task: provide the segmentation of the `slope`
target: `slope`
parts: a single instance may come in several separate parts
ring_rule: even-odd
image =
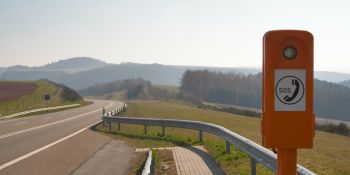
[[[19,112],[43,107],[47,107],[77,103],[82,103],[83,101],[81,97],[73,90],[63,85],[57,84],[53,82],[46,80],[38,80],[36,81],[0,81],[0,86],[1,90],[0,97],[0,115],[3,116]]]

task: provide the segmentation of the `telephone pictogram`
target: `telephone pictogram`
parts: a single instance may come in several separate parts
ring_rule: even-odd
[[[297,96],[299,92],[300,86],[300,84],[298,80],[296,79],[292,79],[292,85],[296,87],[292,95],[292,96],[287,95],[283,98],[286,102],[290,102],[294,100]]]

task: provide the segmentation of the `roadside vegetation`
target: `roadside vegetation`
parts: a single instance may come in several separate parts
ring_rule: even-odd
[[[121,131],[118,131],[117,124],[112,124],[112,134],[108,133],[108,127],[103,128],[102,125],[97,126],[97,130],[116,139],[124,140],[133,147],[150,147],[150,148],[181,145],[190,145],[203,144],[210,154],[227,174],[249,174],[250,166],[249,157],[233,146],[231,148],[231,154],[225,154],[225,143],[221,138],[204,132],[204,142],[199,142],[198,137],[198,131],[186,129],[172,128],[166,128],[166,136],[161,137],[161,127],[148,127],[148,134],[144,135],[142,126],[135,125],[121,124]],[[259,144],[261,143],[260,124],[260,119],[255,117],[249,117],[227,113],[227,112],[214,111],[206,109],[202,109],[179,102],[133,100],[128,102],[128,109],[122,116],[135,117],[172,118],[203,121],[217,124],[225,127]],[[345,146],[350,144],[350,138],[320,131],[316,131],[316,136],[314,140],[314,149],[302,149],[298,150],[298,163],[308,168],[318,174],[350,174],[350,158],[350,147]],[[258,174],[273,174],[259,163],[257,169]]]
[[[177,175],[177,172],[175,163],[172,151],[170,150],[163,149],[161,150],[154,149],[152,150],[153,164],[154,162],[155,175]]]
[[[148,155],[147,152],[136,152],[133,156],[133,157],[130,164],[131,166],[129,170],[128,175],[142,175],[142,172]]]
[[[251,75],[247,76],[238,74],[227,74],[202,70],[204,71],[186,71],[183,77],[181,87],[165,85],[153,85],[148,81],[141,79],[127,79],[122,81],[120,80],[102,84],[97,84],[88,88],[79,91],[80,94],[87,96],[87,98],[115,100],[120,101],[140,99],[146,100],[182,101],[188,104],[199,108],[206,109],[253,117],[260,117],[261,115],[260,105],[261,101],[261,94],[260,89],[261,75]],[[333,126],[335,124],[318,124],[316,129],[337,134],[348,136],[349,127],[345,125],[345,131],[343,125]],[[341,94],[345,93],[347,87],[329,86],[325,84],[327,82],[321,82],[317,80],[316,83],[317,87],[314,92],[323,94],[329,88],[342,89]],[[327,107],[322,109],[332,110]],[[317,99],[316,99],[317,103],[322,103]],[[346,94],[343,98],[348,98]]]
[[[316,129],[318,130],[332,133],[346,136],[350,136],[350,129],[345,123],[341,122],[338,124],[329,123],[323,124],[316,124]]]
[[[78,103],[82,105],[90,104],[84,101],[81,96],[71,89],[63,85],[57,84],[53,82],[46,80],[38,80],[36,81],[0,81],[1,92],[0,93],[0,115],[5,116],[11,114],[34,109],[39,108],[51,107],[56,106],[73,104]],[[49,99],[45,99],[45,96],[49,96]],[[43,112],[47,113],[48,111]]]
[[[181,98],[196,104],[199,104],[204,101],[215,103],[241,106],[261,109],[262,95],[261,91],[262,87],[262,74],[249,75],[245,75],[234,73],[226,73],[203,70],[187,70],[182,77],[180,88]],[[314,82],[314,109],[317,116],[325,118],[350,121],[350,112],[348,109],[350,105],[350,88],[343,85],[315,79]]]

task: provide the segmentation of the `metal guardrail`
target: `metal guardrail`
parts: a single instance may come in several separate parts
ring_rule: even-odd
[[[251,160],[251,174],[256,174],[256,160],[262,164],[270,169],[275,173],[277,169],[277,155],[271,151],[260,145],[248,139],[221,126],[215,124],[198,121],[187,120],[169,119],[143,118],[115,117],[119,112],[125,110],[126,106],[124,105],[123,107],[119,108],[115,111],[108,113],[111,115],[103,115],[102,117],[103,123],[106,122],[109,124],[109,129],[111,132],[111,123],[114,122],[118,123],[118,130],[120,130],[120,123],[134,124],[139,125],[144,125],[145,134],[147,134],[147,126],[158,126],[162,127],[162,135],[165,136],[165,127],[172,127],[179,128],[194,129],[199,131],[199,140],[203,141],[203,131],[216,135],[226,140],[226,152],[230,154],[230,144],[233,144],[248,155],[250,156]],[[299,175],[314,175],[316,174],[301,165],[297,165],[297,171]]]

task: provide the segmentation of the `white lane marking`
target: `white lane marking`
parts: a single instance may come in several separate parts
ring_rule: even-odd
[[[86,130],[96,124],[102,121],[101,119],[100,121],[99,121],[84,128],[63,138],[62,138],[47,145],[37,149],[24,155],[10,161],[0,166],[0,170],[1,170],[14,164],[29,157],[38,153],[55,145],[72,137]]]
[[[0,120],[0,125],[5,124],[9,122],[19,121],[22,120],[26,120],[32,117],[24,117],[22,118],[14,118],[8,119]],[[107,101],[101,100],[96,100],[94,101],[100,101],[105,102]],[[80,109],[82,108],[78,108],[76,109]],[[71,112],[73,113],[76,111]]]
[[[2,117],[0,117],[0,119],[7,119],[12,118],[26,114],[30,114],[31,113],[44,111],[58,109],[67,108],[69,107],[80,106],[80,104],[74,104],[70,105],[66,105],[53,107],[41,108],[25,111],[9,115]]]
[[[74,117],[61,120],[46,124],[22,130],[13,132],[3,135],[0,136],[0,139],[2,139],[16,135],[27,132],[35,130],[46,127],[65,122],[82,117],[89,114],[99,111],[100,111],[100,109],[96,109],[98,110],[91,111],[87,113],[81,114]],[[114,104],[112,103],[110,103],[106,108],[107,108]]]

